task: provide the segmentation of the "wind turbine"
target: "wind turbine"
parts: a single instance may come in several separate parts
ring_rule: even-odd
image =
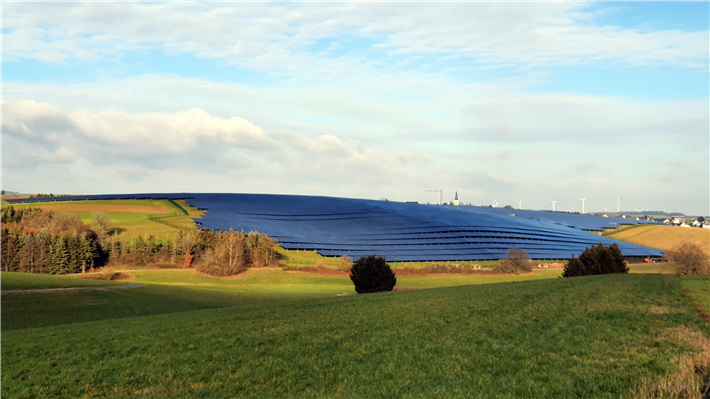
[[[584,198],[580,198],[580,199],[582,202],[582,214],[586,213],[585,212],[585,203],[586,197]]]
[[[522,200],[519,200],[519,209],[522,209]]]
[[[498,201],[494,199],[493,202],[493,207],[497,207],[496,208],[499,206],[499,202]]]
[[[617,213],[620,213],[620,198],[617,198],[616,202],[617,206]]]
[[[555,209],[555,205],[557,201],[550,200],[552,204],[552,210],[554,213]]]
[[[567,211],[570,212],[574,212],[574,207],[573,206]]]
[[[604,208],[604,213],[607,213],[607,208],[604,207],[603,210]]]

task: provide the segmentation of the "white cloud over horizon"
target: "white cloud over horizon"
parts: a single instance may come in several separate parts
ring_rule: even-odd
[[[452,199],[454,190],[465,203],[488,204],[495,198],[502,203],[548,209],[550,199],[558,199],[558,209],[579,208],[578,197],[588,197],[586,209],[612,208],[617,197],[631,207],[710,214],[710,96],[707,91],[686,89],[708,80],[708,29],[616,24],[603,19],[612,6],[602,3],[417,3],[416,7],[402,3],[104,3],[3,4],[3,66],[2,121],[3,189],[83,193],[177,191],[260,192],[437,201],[423,190],[443,187]],[[628,82],[637,72],[644,77]]]
[[[50,191],[78,193],[200,191],[223,192],[259,192],[362,197],[362,187],[367,186],[369,191],[394,200],[436,201],[423,193],[423,188],[444,186],[449,191],[457,190],[464,201],[485,205],[491,198],[508,199],[524,196],[527,206],[545,208],[547,195],[568,195],[570,189],[586,192],[612,191],[637,202],[646,195],[638,195],[656,176],[647,177],[599,166],[597,162],[577,163],[590,155],[545,153],[502,151],[479,151],[461,159],[441,159],[436,152],[409,150],[390,151],[370,147],[360,141],[344,140],[334,135],[322,135],[312,139],[298,132],[281,130],[265,130],[237,116],[227,119],[212,116],[200,108],[170,113],[147,113],[131,114],[124,111],[94,111],[79,109],[66,112],[51,104],[22,100],[14,102],[3,100],[3,181],[6,188],[31,191],[33,187],[42,186]],[[686,172],[671,175],[659,172],[659,182],[691,194],[695,189],[687,185],[689,181],[704,178],[697,162],[681,162],[672,165],[673,169]],[[628,150],[604,152],[609,159],[596,160],[603,165],[611,165]],[[63,177],[57,179],[46,179],[48,169]],[[566,174],[558,169],[567,165],[578,172]],[[532,177],[553,174],[554,180]],[[237,180],[237,185],[223,183]],[[184,177],[166,177],[171,174]]]

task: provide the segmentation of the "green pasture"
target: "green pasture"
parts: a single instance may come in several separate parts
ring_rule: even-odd
[[[39,202],[24,203],[10,204],[17,208],[37,207],[46,206],[55,206],[64,205],[81,206],[85,205],[90,206],[98,205],[117,206],[163,206],[170,211],[168,206],[173,207],[167,200],[161,200],[139,199],[134,200],[128,199],[121,200],[96,200],[74,201],[61,201]]]
[[[319,255],[315,250],[287,250],[280,247],[278,249],[280,257],[279,262],[280,266],[288,270],[296,270],[303,267],[314,267],[319,264],[331,269],[336,269],[341,261],[340,257],[326,257]],[[422,268],[433,263],[471,265],[480,265],[484,269],[492,269],[498,265],[498,260],[490,261],[462,261],[428,262],[387,262],[394,269],[399,269],[407,267],[416,268]],[[567,260],[540,260],[539,263],[563,263]]]
[[[126,240],[140,236],[145,236],[151,234],[159,241],[170,239],[182,229],[196,229],[193,218],[200,218],[204,212],[190,206],[183,200],[172,201],[168,200],[93,200],[91,201],[62,201],[46,203],[33,203],[11,204],[17,208],[68,205],[80,207],[85,206],[105,205],[110,206],[163,206],[170,214],[153,214],[133,212],[104,212],[111,218],[115,234]],[[93,211],[71,211],[79,216],[83,223],[90,226]],[[162,223],[151,219],[157,216]]]
[[[705,275],[705,276],[686,275],[681,277],[682,279],[682,287],[690,292],[691,294],[710,315],[710,276]]]
[[[277,269],[251,269],[245,273],[232,278],[215,278],[203,275],[191,270],[143,271],[130,273],[135,276],[129,282],[145,283],[143,288],[103,292],[81,291],[66,293],[7,295],[3,296],[3,317],[2,329],[6,330],[116,318],[174,312],[214,307],[238,306],[261,303],[289,302],[304,299],[330,298],[345,294],[356,295],[348,276],[329,276],[298,272],[288,272]],[[443,287],[470,284],[483,284],[556,278],[560,271],[546,271],[527,276],[440,275],[415,277],[402,277],[398,279],[398,287],[421,288]],[[75,279],[70,277],[27,275],[26,281],[39,280],[34,277],[75,280],[79,283],[96,281]],[[47,282],[39,282],[35,288],[26,283],[22,289],[47,288]],[[20,273],[1,273],[4,282],[6,275],[15,275]]]
[[[37,274],[6,272],[0,272],[0,285],[2,291],[15,290],[38,289],[58,288],[81,287],[103,286],[118,285],[126,284],[126,282],[118,281],[89,280],[66,276],[47,275]]]
[[[522,398],[583,397],[614,398],[627,397],[642,379],[661,380],[676,371],[676,357],[697,350],[678,341],[668,329],[683,325],[695,330],[704,328],[693,314],[689,297],[680,291],[686,280],[673,275],[637,274],[517,281],[362,295],[334,296],[351,288],[343,278],[266,269],[235,278],[218,280],[181,272],[141,272],[134,280],[148,283],[147,287],[116,292],[77,292],[58,295],[39,295],[3,296],[2,396],[15,398],[46,397],[128,397],[269,398],[274,397],[327,398]],[[83,316],[56,326],[49,323],[22,326],[20,320],[29,317],[25,310],[51,308],[63,295],[67,303],[84,303]],[[237,298],[256,298],[267,292],[281,295],[280,300],[242,302]],[[62,318],[57,306],[53,312],[40,313],[38,318]],[[654,307],[674,310],[659,314]],[[418,277],[424,281],[440,277]],[[5,328],[8,321],[16,328]]]

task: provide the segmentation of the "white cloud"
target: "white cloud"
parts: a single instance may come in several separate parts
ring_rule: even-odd
[[[134,183],[169,170],[176,174],[199,175],[209,174],[201,184],[220,187],[226,176],[239,170],[240,189],[231,191],[248,191],[267,182],[283,189],[300,186],[305,182],[324,186],[358,184],[379,184],[385,179],[407,175],[409,168],[419,170],[430,165],[431,159],[425,154],[402,151],[386,154],[351,140],[345,141],[333,135],[323,135],[311,140],[296,132],[266,131],[239,117],[227,119],[212,116],[200,109],[169,113],[152,113],[132,114],[122,111],[92,111],[81,109],[66,113],[51,105],[32,101],[7,102],[3,103],[3,170],[6,183],[18,185],[33,185],[45,180],[35,174],[46,176],[70,168],[78,177],[77,181],[57,191],[92,189],[102,191],[136,190]],[[84,176],[102,169],[115,179],[88,186]],[[188,181],[180,180],[182,187],[165,185],[158,181],[152,181],[156,189],[185,191]],[[59,130],[49,124],[36,121],[60,120],[72,128]],[[55,169],[61,163],[64,167]]]
[[[416,7],[399,3],[150,3],[70,3],[48,4],[38,7],[32,4],[9,3],[4,6],[3,26],[11,32],[3,36],[5,58],[29,58],[47,62],[61,62],[70,58],[86,59],[111,58],[133,49],[161,48],[169,54],[185,53],[204,58],[226,59],[235,64],[261,69],[287,69],[305,61],[314,67],[325,55],[303,57],[304,51],[317,40],[351,37],[372,41],[375,49],[386,51],[391,55],[425,54],[441,56],[456,55],[470,57],[483,65],[535,65],[604,63],[657,64],[707,68],[708,38],[707,31],[646,31],[594,24],[596,16],[585,3],[419,3]]]
[[[659,209],[695,209],[702,214],[703,187],[708,188],[707,170],[701,168],[703,156],[691,161],[677,148],[677,157],[664,143],[638,142],[629,147],[585,142],[561,147],[548,143],[473,144],[473,148],[492,148],[488,151],[470,151],[465,141],[455,144],[458,152],[398,148],[376,147],[334,134],[324,134],[311,137],[295,131],[264,129],[240,117],[221,118],[200,109],[173,112],[131,113],[125,111],[80,109],[65,111],[53,105],[39,102],[4,100],[3,106],[3,185],[9,190],[82,193],[179,191],[283,193],[434,201],[423,189],[445,187],[447,193],[457,190],[465,203],[486,204],[494,198],[506,203],[515,203],[522,198],[526,207],[546,208],[548,196],[558,199],[561,207],[576,206],[576,197],[589,196],[588,209],[612,208],[615,197],[622,196],[626,202]],[[645,194],[651,186],[656,188],[658,175],[666,188],[650,197]],[[575,173],[575,165],[590,171],[586,176]],[[676,176],[685,174],[685,179],[669,179],[670,173]],[[61,121],[58,125],[37,121]]]

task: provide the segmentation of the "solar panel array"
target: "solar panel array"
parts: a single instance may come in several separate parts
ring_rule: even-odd
[[[503,259],[509,248],[524,248],[533,259],[567,259],[600,242],[606,245],[617,243],[625,256],[661,256],[660,250],[602,237],[592,232],[616,227],[620,224],[650,223],[642,221],[558,212],[538,211],[469,206],[446,206],[330,197],[254,194],[219,194],[173,193],[169,194],[135,194],[79,196],[8,200],[9,203],[125,199],[185,199],[188,204],[207,211],[201,219],[195,219],[199,228],[213,231],[230,229],[261,232],[273,237],[287,250],[314,250],[325,256],[350,256],[354,259],[372,254],[383,256],[389,261],[468,261]]]

